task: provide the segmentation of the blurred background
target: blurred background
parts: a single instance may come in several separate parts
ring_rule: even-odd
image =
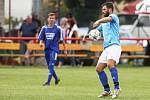
[[[46,19],[49,12],[53,12],[57,13],[57,24],[61,26],[61,22],[64,17],[67,18],[73,18],[73,20],[77,27],[78,36],[76,37],[68,37],[71,38],[81,38],[87,35],[91,28],[92,23],[102,16],[101,12],[100,11],[100,5],[104,3],[105,2],[113,2],[114,4],[114,11],[118,16],[120,20],[120,38],[127,38],[123,40],[121,40],[121,44],[124,45],[142,45],[144,52],[140,52],[136,53],[128,52],[123,53],[123,55],[140,54],[145,55],[149,55],[150,50],[149,50],[150,26],[150,1],[148,0],[22,0],[0,0],[0,36],[3,37],[20,37],[22,32],[23,32],[22,25],[26,22],[30,21],[29,22],[33,24],[36,23],[36,26],[32,26],[35,27],[35,33],[38,33],[42,25],[46,24]],[[9,39],[5,38],[5,39],[0,38],[1,42],[16,42],[18,43],[19,41],[14,39],[14,40]],[[77,44],[83,44],[87,46],[87,47],[92,44],[96,44],[98,43],[93,41],[92,42],[90,41],[88,42],[81,42]],[[146,62],[150,62],[149,58],[147,58],[143,57],[138,63],[143,65],[144,61],[145,58]],[[88,59],[82,62],[91,62],[90,65],[94,63],[93,59]],[[120,62],[123,63],[127,63],[131,60],[127,59],[125,59]],[[1,54],[5,53],[3,52],[10,54],[4,50],[0,50]],[[15,52],[15,54],[19,52],[12,51],[9,51],[11,54]],[[1,61],[2,61],[4,57],[2,54],[1,57]],[[84,53],[92,53],[83,50]],[[133,40],[129,38],[137,38]],[[98,55],[97,53],[95,54],[94,52],[94,55]],[[80,62],[82,61],[78,61],[76,62]],[[36,34],[35,37],[37,36]]]
[[[93,22],[102,17],[100,5],[105,2],[109,2],[110,1],[114,3],[114,13],[118,15],[120,22],[120,40],[122,47],[122,53],[119,64],[118,63],[117,67],[119,74],[119,79],[121,84],[122,94],[117,100],[150,100],[150,38],[150,0],[0,0],[0,100],[98,100],[97,95],[103,91],[96,74],[95,68],[98,58],[101,53],[103,49],[103,36],[97,41],[88,38],[88,34],[92,27]],[[46,63],[43,51],[43,48],[40,48],[37,40],[37,36],[41,28],[46,22],[47,16],[49,12],[55,12],[57,16],[56,24],[61,26],[65,34],[66,45],[68,49],[68,56],[64,55],[60,43],[61,52],[62,53],[58,55],[58,59],[56,65],[56,72],[61,80],[59,85],[55,87],[55,82],[53,78],[50,87],[43,87],[42,84],[45,80],[48,72]],[[107,67],[105,71],[108,73],[108,79],[112,79],[110,71]],[[72,36],[68,35],[70,31],[75,32]],[[114,82],[109,82],[112,87]],[[105,98],[104,100],[112,100],[109,98]]]
[[[142,1],[140,0],[91,0],[93,1],[89,0],[27,0],[23,1],[17,0],[1,0],[0,3],[1,7],[0,8],[0,20],[3,26],[4,25],[8,25],[10,17],[11,17],[11,28],[14,28],[28,16],[33,14],[38,16],[38,17],[42,22],[43,23],[49,12],[54,11],[58,11],[59,13],[59,17],[62,17],[66,15],[66,13],[71,12],[75,17],[78,23],[79,27],[88,26],[90,22],[91,21],[95,21],[101,14],[99,11],[99,6],[103,3],[109,1],[110,1],[114,2],[115,8],[115,12],[117,13],[121,13],[132,14],[135,12],[136,4]],[[7,28],[6,30],[8,30]]]

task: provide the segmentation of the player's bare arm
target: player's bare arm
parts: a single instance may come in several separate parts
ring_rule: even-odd
[[[40,47],[43,47],[43,41],[41,39],[39,42]]]
[[[112,21],[112,17],[108,16],[110,17],[105,17],[96,21],[95,23],[94,21],[93,28],[95,28],[101,24],[102,23],[111,22]]]

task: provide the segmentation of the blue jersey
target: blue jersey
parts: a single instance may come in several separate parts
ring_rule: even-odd
[[[64,39],[63,34],[61,27],[60,27],[56,25],[52,26],[54,27],[49,27],[46,25],[44,26],[43,26],[39,34],[39,40],[43,40],[45,45],[45,50],[53,50],[57,52],[58,54],[59,52],[59,41]]]
[[[112,17],[112,21],[111,22],[103,23],[99,26],[96,28],[98,30],[103,33],[104,42],[103,46],[104,44],[104,48],[106,48],[114,44],[116,45],[120,45],[119,34],[119,21],[118,17],[114,14],[112,14],[108,15]]]

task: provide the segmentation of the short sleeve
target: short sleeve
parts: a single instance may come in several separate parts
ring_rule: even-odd
[[[60,28],[60,39],[61,41],[64,40],[64,36],[63,33],[64,35],[62,28]]]
[[[108,15],[111,17],[112,17],[112,21],[117,22],[118,18],[117,15],[113,14]]]
[[[96,29],[101,32],[104,31],[102,29],[102,25],[99,25]]]
[[[45,40],[45,27],[43,26],[40,31],[38,38],[40,40]]]

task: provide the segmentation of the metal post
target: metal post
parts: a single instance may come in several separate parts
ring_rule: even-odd
[[[9,36],[11,36],[11,0],[9,0]]]
[[[58,9],[57,7],[58,13],[58,25],[60,25],[60,1],[62,0],[59,0],[57,1],[58,5]]]

